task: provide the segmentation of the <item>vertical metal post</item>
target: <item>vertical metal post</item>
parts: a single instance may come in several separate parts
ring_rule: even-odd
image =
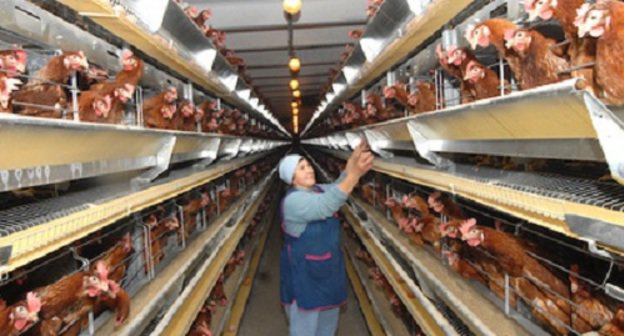
[[[219,215],[221,214],[220,203],[220,195],[218,189],[215,189],[215,198],[217,202],[217,215]]]
[[[179,219],[181,232],[182,238],[182,247],[183,249],[186,248],[186,239],[185,222],[185,218],[183,210],[183,207],[178,205],[177,207],[179,214]]]
[[[390,185],[387,184],[386,187],[386,201],[390,196],[391,191],[390,189]],[[389,219],[391,218],[389,209],[387,207],[386,209],[386,218]]]
[[[504,86],[505,81],[504,65],[503,60],[501,57],[499,60],[499,67],[500,87],[500,95],[503,96],[505,95],[505,84]]]
[[[71,88],[72,104],[73,120],[75,121],[79,121],[78,100],[78,95],[77,76],[77,72],[74,71],[71,76]],[[63,119],[67,118],[66,117],[65,112],[66,114],[66,109],[63,113]]]
[[[90,309],[88,315],[88,331],[89,335],[94,335],[95,333],[94,318],[94,314],[92,309]],[[75,323],[81,323],[79,319],[78,321],[75,321]]]
[[[438,73],[438,69],[436,69],[433,74],[433,78],[435,90],[436,104],[436,110],[439,110],[440,108],[440,77]]]
[[[151,248],[152,244],[151,239],[151,228],[147,225],[143,224],[144,240],[144,252],[147,257],[143,259],[145,259],[145,267],[147,274],[148,280],[153,279],[154,272],[153,267],[153,257]]]
[[[508,273],[505,273],[504,278],[504,292],[505,299],[504,306],[504,310],[506,315],[510,315],[510,292],[509,281],[509,277]]]
[[[362,108],[366,107],[366,92],[367,91],[363,90],[361,92],[361,104]]]
[[[135,101],[136,109],[135,122],[137,126],[142,126],[144,125],[143,102],[143,91],[141,86],[137,86],[135,92],[135,97],[136,103]]]

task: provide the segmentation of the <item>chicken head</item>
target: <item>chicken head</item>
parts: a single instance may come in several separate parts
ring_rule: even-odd
[[[174,116],[176,112],[176,106],[174,105],[164,105],[161,109],[160,111],[162,115],[165,119],[167,119],[171,120]]]
[[[195,6],[189,6],[185,8],[184,11],[187,15],[188,16],[193,19],[197,17],[199,13],[199,11],[197,7]]]
[[[102,293],[107,293],[111,290],[110,288],[110,284],[112,281],[108,279],[109,270],[107,266],[101,261],[96,262],[96,268],[92,275],[88,275],[83,277],[83,290],[88,296],[92,298],[96,297]]]
[[[40,312],[42,304],[39,298],[34,292],[28,292],[27,295],[25,304],[23,303],[18,303],[11,311],[9,317],[13,325],[14,329],[20,332],[25,330],[31,326],[39,320],[38,313]]]
[[[172,231],[177,230],[180,226],[179,220],[178,220],[177,216],[173,215],[165,219],[165,220],[163,224],[166,226],[168,230]]]
[[[554,15],[554,9],[557,9],[558,0],[525,0],[525,10],[529,15],[529,21],[535,21],[538,17],[544,20],[550,20]]]
[[[6,76],[13,77],[17,75],[25,73],[27,62],[27,55],[25,51],[21,49],[16,48],[16,49],[0,52],[0,69],[6,70]]]
[[[461,49],[454,45],[448,47],[447,54],[447,62],[448,64],[452,64],[456,66],[460,66],[462,62],[466,59],[467,56],[464,50]]]
[[[450,222],[445,222],[447,223],[440,224],[440,232],[442,237],[458,238],[459,234],[459,230],[458,230],[457,226]]]
[[[209,123],[207,125],[208,130],[210,131],[214,131],[219,128],[218,127],[217,119],[215,118],[211,118]]]
[[[166,102],[166,103],[171,104],[178,99],[178,95],[177,90],[175,87],[169,87],[165,93],[164,98]]]
[[[477,228],[476,225],[477,224],[476,219],[472,218],[463,222],[460,227],[461,237],[462,241],[464,241],[469,245],[474,247],[480,245],[483,241],[484,237],[482,231]]]
[[[92,105],[93,110],[95,113],[97,117],[103,118],[107,118],[111,109],[112,105],[112,99],[110,95],[106,95],[105,97],[97,97],[93,100]]]
[[[507,49],[512,49],[521,54],[525,52],[531,46],[532,38],[529,29],[519,29],[517,30],[507,30],[505,33],[505,38],[506,42],[505,45]]]
[[[63,64],[65,67],[67,69],[75,71],[88,71],[89,67],[87,59],[85,55],[81,50],[77,52],[71,52],[65,53],[63,60]]]
[[[392,99],[396,97],[396,89],[393,87],[395,86],[385,86],[383,90],[383,94],[386,99]]]
[[[464,80],[468,80],[474,83],[478,82],[479,81],[485,77],[485,70],[482,65],[474,61],[472,61],[467,65],[466,72],[466,76],[465,74]]]
[[[204,118],[205,114],[204,110],[200,107],[196,107],[194,111],[194,115],[195,121],[199,122],[200,121]]]
[[[588,35],[595,38],[601,37],[609,27],[610,25],[611,18],[607,10],[596,7],[596,5],[591,5],[586,3],[577,10],[577,17],[574,24],[578,27],[578,36],[582,38]]]
[[[135,86],[131,84],[124,84],[123,86],[119,87],[114,90],[114,97],[123,103],[127,103],[132,97],[134,93],[135,89]]]
[[[181,105],[180,110],[183,116],[187,118],[193,115],[194,111],[194,107],[193,104],[188,101],[184,101]]]
[[[472,49],[474,49],[478,46],[485,48],[490,45],[490,38],[491,32],[488,26],[482,24],[474,26],[473,25],[469,25],[465,33],[465,37],[468,41]]]
[[[201,16],[202,20],[205,21],[209,20],[210,19],[212,15],[212,11],[209,9],[205,9],[200,12],[199,16]]]
[[[121,66],[122,64],[123,71],[131,71],[135,69],[138,65],[139,63],[136,57],[132,51],[127,49],[122,52],[121,59]]]

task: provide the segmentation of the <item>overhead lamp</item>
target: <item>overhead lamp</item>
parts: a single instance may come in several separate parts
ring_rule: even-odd
[[[294,92],[293,90],[293,95],[295,98],[299,98],[301,96],[301,92],[299,90],[295,90]]]
[[[298,107],[298,103],[295,101],[294,100],[291,104],[292,109],[293,108],[297,108]]]
[[[300,11],[302,7],[302,1],[300,0],[284,0],[283,3],[283,7],[284,11],[292,15],[295,15],[300,12]]]
[[[299,82],[298,80],[293,78],[289,83],[290,88],[293,90],[297,90],[299,87]]]
[[[301,65],[300,59],[297,57],[295,56],[290,59],[288,64],[289,68],[292,72],[297,73],[300,71]]]
[[[296,116],[297,114],[298,116],[299,110],[298,108],[293,108],[292,112],[294,113],[292,114]]]

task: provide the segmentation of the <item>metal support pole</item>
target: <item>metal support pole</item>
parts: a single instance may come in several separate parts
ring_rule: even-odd
[[[79,115],[78,102],[78,92],[79,92],[77,84],[77,73],[74,71],[71,76],[71,90],[72,104],[73,120],[76,121],[80,121]],[[63,119],[66,119],[65,110],[64,109],[63,114]]]
[[[510,292],[509,279],[509,275],[505,272],[504,279],[504,290],[505,290],[504,294],[505,298],[504,307],[505,314],[508,315],[510,314]]]
[[[143,90],[141,86],[137,86],[135,91],[136,107],[136,111],[135,122],[137,126],[144,126],[144,121],[143,100]]]
[[[505,76],[504,69],[504,65],[502,57],[500,60],[499,58],[499,67],[500,87],[500,95],[503,96],[505,95],[505,79],[504,74]]]
[[[180,232],[182,239],[182,247],[183,249],[186,248],[186,239],[185,222],[185,218],[183,210],[183,207],[178,205],[177,207],[179,214],[179,218],[181,233]]]

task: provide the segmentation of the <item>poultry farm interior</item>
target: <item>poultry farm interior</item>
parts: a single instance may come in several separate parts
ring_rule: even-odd
[[[287,335],[289,329],[279,295],[282,236],[280,203],[289,187],[279,179],[278,164],[287,153],[300,153],[312,164],[318,183],[330,183],[340,176],[352,151],[365,140],[375,157],[371,171],[364,175],[338,214],[348,282],[348,300],[341,308],[337,335],[624,335],[624,90],[624,67],[617,56],[624,50],[624,1],[612,0],[216,0],[7,0],[0,5],[0,335]]]

